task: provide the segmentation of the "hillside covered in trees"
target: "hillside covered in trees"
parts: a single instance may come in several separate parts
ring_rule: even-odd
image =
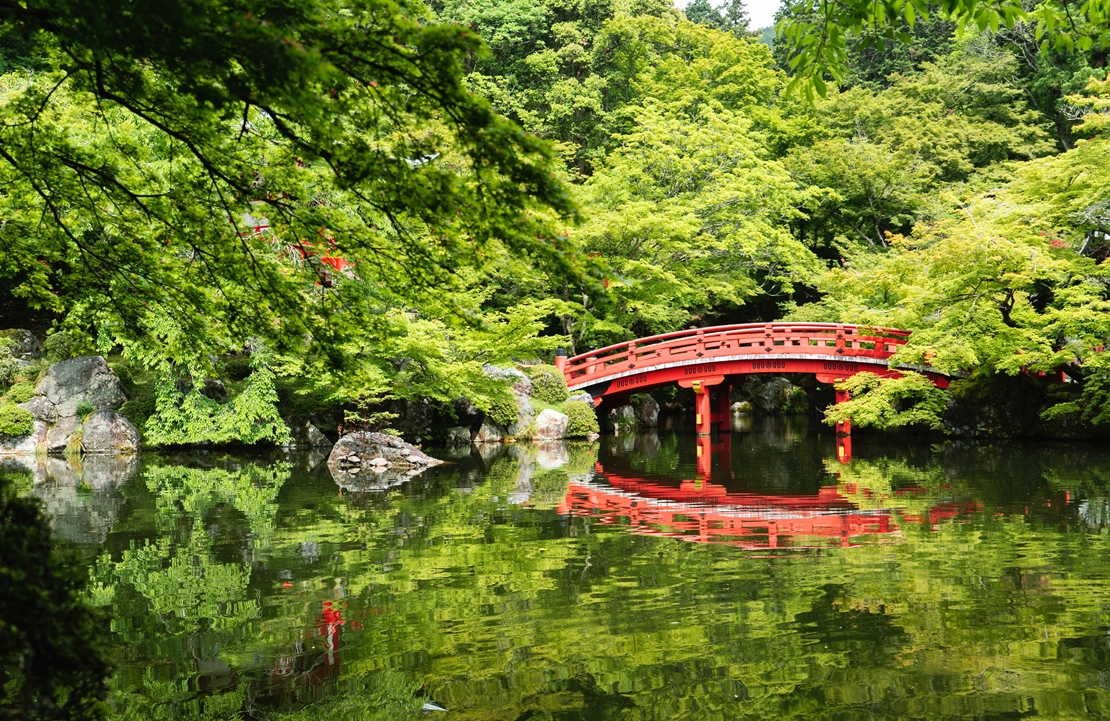
[[[481,368],[696,326],[778,320],[836,321],[913,330],[898,359],[968,376],[964,392],[1013,392],[1013,379],[1038,383],[1053,417],[1097,425],[1110,421],[1110,270],[1104,262],[1110,251],[1110,90],[1098,16],[1049,43],[1037,36],[1047,10],[1003,24],[948,20],[943,13],[833,31],[834,56],[813,57],[799,32],[830,33],[813,5],[786,5],[770,47],[748,23],[741,5],[692,4],[685,13],[663,0],[437,0],[403,5],[360,3],[337,15],[326,2],[292,12],[279,23],[245,18],[229,31],[206,3],[191,17],[119,18],[111,30],[77,14],[54,26],[29,15],[6,27],[0,94],[2,111],[0,326],[32,327],[55,360],[94,351],[108,355],[132,393],[125,414],[165,444],[197,438],[216,413],[242,414],[243,441],[276,440],[281,416],[323,414],[351,427],[398,424],[414,404],[449,416],[461,396],[488,412],[509,392]],[[222,378],[241,403],[223,412],[201,396],[204,378]],[[188,43],[163,43],[149,28],[183,22],[194,30]],[[247,63],[233,45],[243,41],[274,50]],[[27,384],[13,366],[0,366],[0,388]],[[866,394],[886,404],[882,382]]]

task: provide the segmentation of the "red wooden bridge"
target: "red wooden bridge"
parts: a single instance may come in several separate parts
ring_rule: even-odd
[[[900,377],[900,369],[920,371],[941,388],[948,387],[948,378],[926,366],[890,366],[888,360],[908,339],[910,331],[843,324],[777,323],[730,325],[695,329],[653,336],[613,345],[569,358],[556,356],[556,365],[564,372],[569,390],[591,393],[596,406],[616,407],[627,402],[630,395],[671,384],[695,390],[698,434],[709,435],[713,423],[720,423],[722,431],[729,428],[731,387],[748,374],[806,373],[815,375],[819,382],[833,384],[863,370],[886,377]],[[837,403],[847,400],[847,394],[837,391]],[[851,432],[849,423],[838,427],[841,433]]]

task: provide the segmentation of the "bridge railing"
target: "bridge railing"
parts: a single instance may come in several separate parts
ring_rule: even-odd
[[[776,354],[801,354],[819,356],[888,358],[907,342],[909,331],[844,324],[820,323],[763,323],[720,326],[687,330],[652,336],[616,344],[569,358],[563,367],[568,384],[581,383],[584,377],[603,377],[609,374],[674,362],[733,355],[756,354],[772,357]]]

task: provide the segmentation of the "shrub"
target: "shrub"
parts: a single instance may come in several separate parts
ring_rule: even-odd
[[[44,358],[50,362],[59,362],[73,357],[77,344],[71,335],[65,332],[56,332],[46,337],[42,345]]]
[[[0,389],[6,388],[13,380],[19,365],[13,353],[16,344],[11,339],[5,338],[0,338]]]
[[[562,404],[559,410],[568,417],[566,433],[567,438],[578,438],[585,437],[591,433],[599,433],[600,429],[598,420],[594,409],[591,404],[581,401],[570,401]]]
[[[785,414],[800,414],[808,412],[809,406],[809,399],[804,389],[796,387],[782,409]]]
[[[486,413],[488,419],[499,426],[506,427],[518,421],[518,408],[514,394],[506,390],[489,397],[488,402],[483,404],[486,408],[478,407]]]
[[[550,365],[536,365],[525,369],[526,373],[532,381],[533,387],[532,396],[547,404],[556,405],[566,401],[569,395],[564,375],[556,368]]]
[[[33,397],[35,384],[31,382],[19,382],[11,386],[5,394],[3,398],[12,403],[24,403],[28,401]]]
[[[34,418],[30,412],[9,402],[2,402],[0,406],[0,436],[19,437],[30,435],[34,429]]]
[[[80,401],[76,407],[76,415],[83,421],[96,410],[92,404],[86,401]]]
[[[144,394],[133,398],[125,402],[119,409],[120,413],[132,423],[137,428],[142,428],[144,423],[156,412],[156,396],[152,394]]]

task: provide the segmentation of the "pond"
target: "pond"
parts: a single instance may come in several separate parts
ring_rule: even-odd
[[[749,421],[699,447],[691,427],[672,419],[656,432],[601,439],[600,443],[426,450],[451,462],[418,476],[378,483],[332,477],[321,455],[146,454],[140,463],[89,458],[81,469],[55,458],[16,478],[53,513],[56,532],[88,564],[91,600],[111,611],[110,645],[117,668],[111,700],[117,718],[152,719],[898,719],[1110,716],[1110,452],[1090,445],[932,445],[903,438],[859,437],[848,455],[827,428],[802,418]]]

